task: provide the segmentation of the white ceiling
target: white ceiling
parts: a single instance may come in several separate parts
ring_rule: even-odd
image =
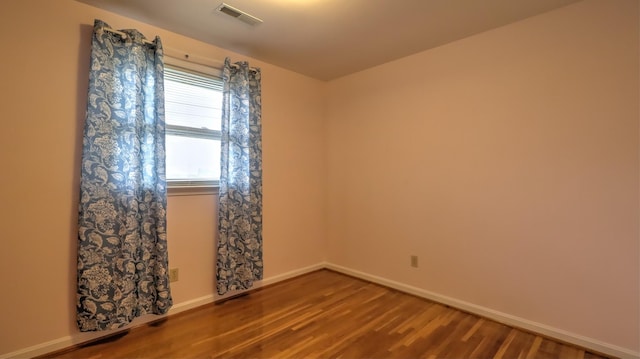
[[[215,10],[223,0],[76,0],[116,13],[294,71],[320,80],[329,80],[416,53],[554,9],[581,0],[224,0],[228,4],[263,20],[263,24],[251,26]]]

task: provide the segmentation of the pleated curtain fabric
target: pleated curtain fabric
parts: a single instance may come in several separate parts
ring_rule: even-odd
[[[262,242],[262,176],[261,73],[260,69],[249,67],[248,62],[238,62],[232,65],[227,57],[223,70],[223,93],[221,155],[221,172],[219,194],[219,206],[218,223],[219,235],[216,264],[217,291],[221,295],[231,291],[241,291],[252,287],[254,282],[263,278]]]
[[[136,317],[148,314],[165,314],[173,305],[169,286],[166,223],[165,138],[162,44],[158,37],[149,45],[140,33],[134,30],[121,30],[126,36],[110,32],[106,23],[96,19],[92,37],[91,60],[87,110],[82,150],[79,214],[77,307],[77,325],[81,331],[109,330],[121,327],[129,323]]]

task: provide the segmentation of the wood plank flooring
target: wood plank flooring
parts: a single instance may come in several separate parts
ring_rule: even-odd
[[[255,291],[249,295],[218,304],[205,306],[169,317],[165,320],[131,329],[128,333],[67,351],[54,353],[42,358],[325,358],[588,358],[604,358],[579,348],[544,338],[413,296],[327,270],[321,270]]]

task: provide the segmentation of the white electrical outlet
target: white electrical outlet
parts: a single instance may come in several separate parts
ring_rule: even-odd
[[[179,280],[179,269],[177,268],[173,268],[169,270],[169,278],[170,282],[175,282]]]
[[[418,268],[418,256],[414,255],[411,255],[410,259],[410,263],[411,267]]]

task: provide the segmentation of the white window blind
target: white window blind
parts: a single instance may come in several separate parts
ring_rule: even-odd
[[[169,65],[165,65],[164,79],[165,91],[166,151],[166,177],[170,187],[183,186],[217,186],[220,174],[220,137],[222,94],[222,80],[214,76]]]

